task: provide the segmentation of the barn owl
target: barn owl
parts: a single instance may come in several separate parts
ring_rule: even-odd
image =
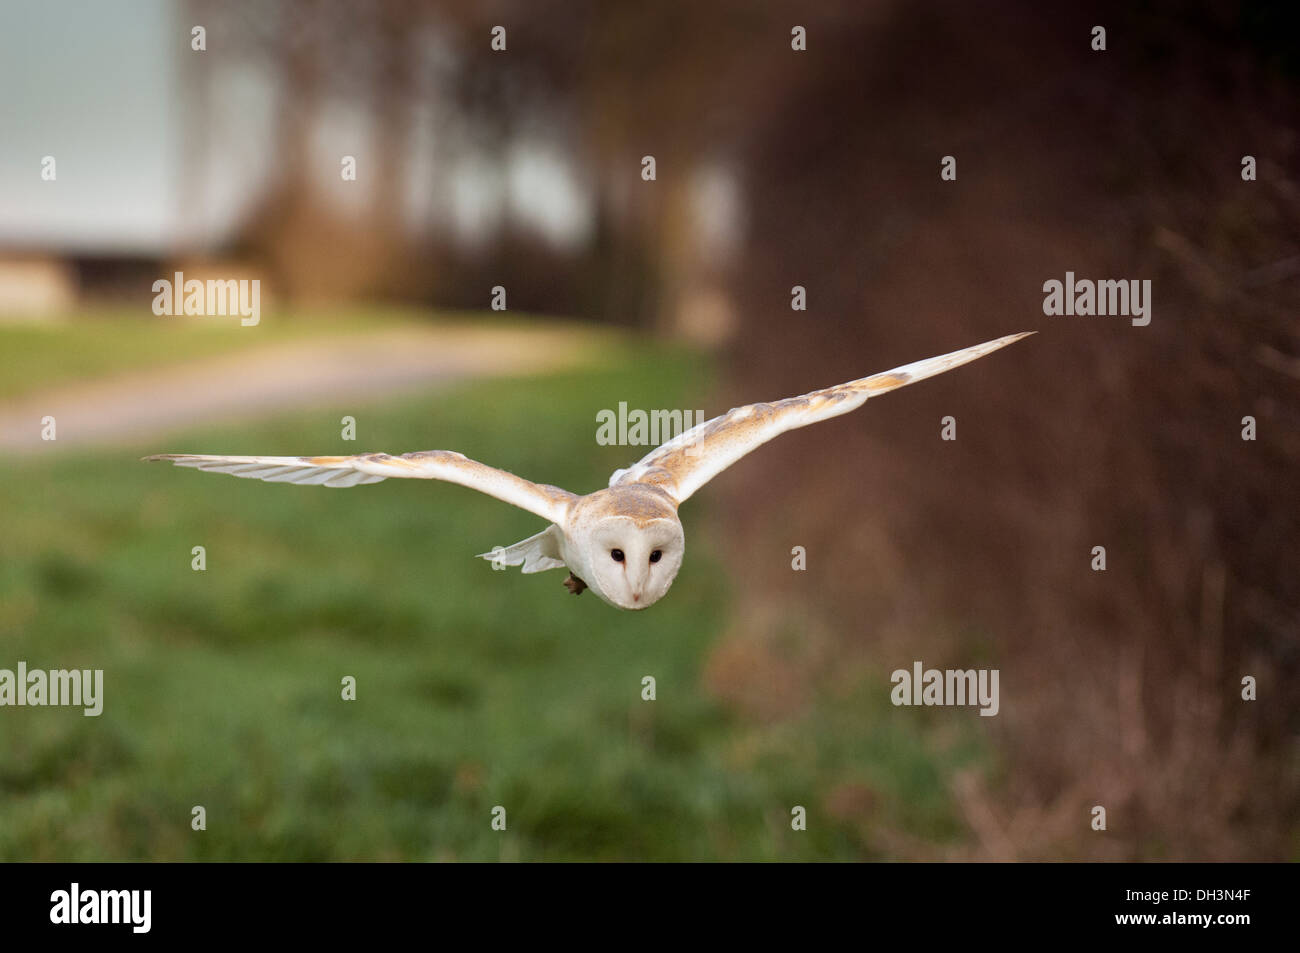
[[[379,482],[391,477],[441,480],[472,488],[541,517],[550,524],[541,532],[511,546],[479,555],[497,566],[522,566],[523,574],[567,567],[566,587],[576,595],[589,588],[603,601],[620,609],[641,610],[665,596],[683,563],[685,541],[677,507],[723,470],[779,434],[853,411],[868,399],[966,364],[1035,332],[1023,332],[797,397],[740,407],[698,425],[659,446],[629,468],[616,470],[606,488],[581,496],[557,487],[535,483],[444,449],[395,455],[381,453],[339,456],[296,457],[159,454],[144,459],[267,481],[345,487]]]

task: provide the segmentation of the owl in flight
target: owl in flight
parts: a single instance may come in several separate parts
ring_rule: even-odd
[[[779,434],[853,411],[868,399],[966,364],[1035,332],[1023,332],[797,397],[739,407],[694,427],[656,448],[635,464],[612,474],[607,488],[581,496],[554,486],[535,483],[444,449],[395,455],[373,453],[350,456],[282,457],[159,454],[144,459],[267,481],[345,487],[378,482],[391,477],[442,480],[471,488],[540,516],[551,524],[541,532],[511,546],[480,555],[497,566],[522,566],[523,574],[567,567],[566,587],[576,595],[589,587],[609,605],[628,610],[645,609],[666,595],[684,559],[684,533],[677,514],[678,506],[724,469]]]

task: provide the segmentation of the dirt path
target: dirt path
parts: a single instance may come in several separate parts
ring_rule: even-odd
[[[581,331],[559,328],[519,329],[407,329],[313,340],[176,365],[38,393],[0,403],[0,453],[17,454],[124,442],[162,436],[204,423],[239,420],[325,403],[362,403],[463,378],[552,370],[579,364],[591,353],[591,338]],[[42,419],[48,415],[56,419],[57,441],[42,440]]]

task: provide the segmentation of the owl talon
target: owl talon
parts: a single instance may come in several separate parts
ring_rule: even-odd
[[[588,588],[587,584],[582,580],[570,573],[567,579],[565,580],[564,585],[572,594],[579,595]]]

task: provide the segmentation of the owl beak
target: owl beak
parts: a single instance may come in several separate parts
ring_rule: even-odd
[[[633,601],[635,602],[639,602],[640,598],[640,593],[638,592],[633,594]]]

